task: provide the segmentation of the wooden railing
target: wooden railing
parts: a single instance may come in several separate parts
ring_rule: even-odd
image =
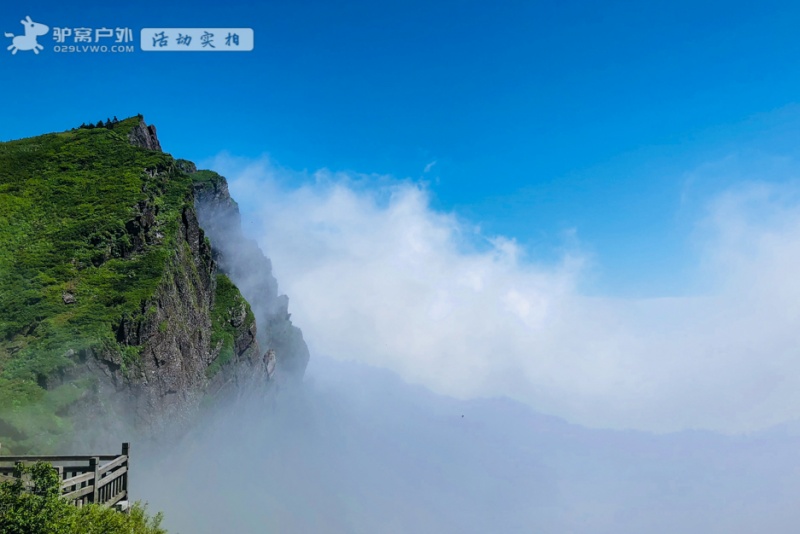
[[[14,478],[16,464],[21,463],[48,462],[57,470],[62,481],[61,486],[62,498],[79,507],[91,503],[97,503],[108,507],[115,506],[122,509],[127,509],[128,500],[129,443],[123,443],[120,455],[74,456],[0,456],[0,482]]]

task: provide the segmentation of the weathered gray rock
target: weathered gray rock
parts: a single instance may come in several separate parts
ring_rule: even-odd
[[[176,162],[177,167],[184,172],[188,174],[192,174],[198,171],[197,170],[196,166],[193,162],[186,160],[182,159],[178,159]]]
[[[275,371],[276,363],[275,350],[271,349],[264,355],[268,377],[271,379],[273,376]]]
[[[148,126],[142,119],[137,126],[131,130],[128,136],[130,143],[139,147],[151,150],[162,151],[160,143],[158,139],[155,126],[151,125]]]

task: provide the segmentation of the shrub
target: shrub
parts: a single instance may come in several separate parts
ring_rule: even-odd
[[[78,508],[73,506],[60,498],[60,478],[51,465],[45,462],[39,462],[32,465],[18,468],[15,481],[0,484],[0,532],[7,534],[166,534],[166,530],[160,527],[163,515],[159,513],[152,517],[148,516],[145,506],[137,502],[127,514],[113,509],[93,504]]]

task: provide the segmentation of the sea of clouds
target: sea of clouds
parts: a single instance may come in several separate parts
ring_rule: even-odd
[[[268,158],[249,160],[223,154],[206,163],[229,178],[232,195],[241,203],[245,227],[272,260],[282,291],[290,296],[293,316],[315,352],[391,370],[410,382],[459,399],[504,395],[572,422],[599,428],[631,428],[662,432],[698,428],[734,433],[762,429],[800,417],[800,328],[800,280],[795,274],[800,263],[800,204],[797,185],[748,180],[710,196],[688,237],[697,251],[695,272],[703,287],[688,297],[622,298],[584,294],[581,288],[594,260],[578,246],[567,247],[558,262],[537,262],[510,236],[485,236],[476,224],[432,207],[431,193],[424,183],[387,177],[326,171],[296,172],[273,165]]]

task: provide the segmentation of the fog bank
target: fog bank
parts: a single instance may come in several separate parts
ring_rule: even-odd
[[[270,401],[252,399],[224,409],[184,442],[148,458],[134,458],[133,493],[166,512],[170,532],[195,533],[483,533],[610,533],[673,532],[698,533],[793,532],[800,517],[796,502],[800,489],[798,474],[800,439],[785,428],[738,439],[700,431],[656,436],[641,432],[591,430],[538,414],[514,401],[499,399],[459,401],[405,383],[390,371],[315,357],[301,391],[282,391]]]
[[[207,414],[193,434],[174,446],[143,450],[132,473],[132,494],[165,511],[170,532],[197,533],[584,533],[589,534],[794,532],[800,516],[800,423],[800,371],[796,357],[800,288],[793,276],[800,259],[800,205],[792,188],[752,183],[717,194],[697,224],[699,254],[697,270],[708,277],[705,294],[657,299],[590,298],[579,290],[587,259],[577,246],[552,265],[535,263],[511,238],[485,236],[455,215],[436,211],[423,184],[333,172],[300,173],[300,185],[287,186],[287,172],[265,161],[243,161],[225,156],[209,165],[229,175],[233,197],[241,202],[245,229],[272,260],[281,291],[292,297],[290,310],[311,346],[312,358],[304,381],[291,387],[279,381],[264,395],[249,392]],[[246,261],[233,252],[229,261]]]
[[[800,361],[795,356],[800,339],[800,286],[795,275],[800,261],[800,186],[788,176],[785,184],[770,183],[757,174],[708,196],[694,218],[691,234],[685,236],[695,249],[692,293],[658,298],[623,298],[587,294],[582,288],[591,277],[594,259],[580,243],[580,227],[566,240],[559,260],[541,263],[510,236],[483,235],[477,223],[438,209],[425,183],[349,172],[298,172],[277,167],[267,159],[249,160],[223,154],[207,163],[229,177],[233,196],[241,201],[245,227],[272,260],[282,290],[291,296],[293,317],[302,328],[312,352],[390,369],[407,380],[442,394],[466,399],[507,394],[539,411],[595,428],[632,428],[660,432],[702,428],[731,433],[754,431],[800,417]],[[694,182],[703,182],[703,166],[690,174]]]

